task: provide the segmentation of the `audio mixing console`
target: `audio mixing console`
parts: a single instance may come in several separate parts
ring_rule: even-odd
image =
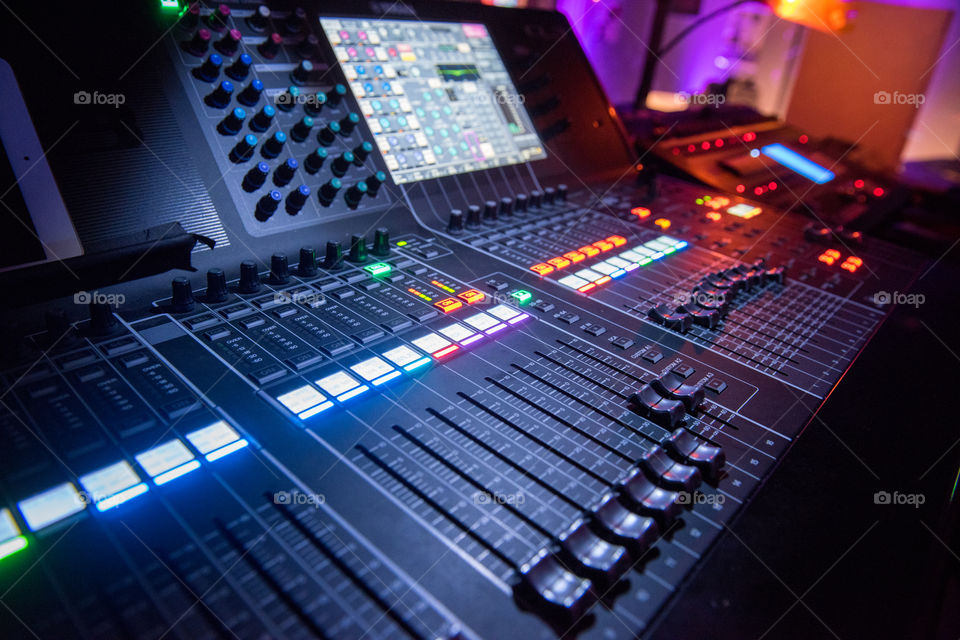
[[[741,196],[637,173],[620,127],[560,14],[465,5],[323,3],[193,5],[160,18],[164,43],[147,58],[170,106],[138,121],[139,138],[164,163],[174,145],[150,146],[172,117],[190,155],[170,172],[204,186],[179,221],[188,232],[203,233],[212,211],[225,233],[212,250],[199,243],[191,255],[194,271],[180,269],[4,313],[4,325],[24,335],[6,354],[0,421],[4,441],[0,493],[0,619],[4,637],[153,638],[612,638],[644,633],[780,460],[890,311],[882,292],[906,291],[924,261],[913,253],[858,233],[837,232]],[[92,192],[52,158],[68,209],[81,206]],[[155,208],[166,212],[181,193],[152,190]],[[133,88],[127,100],[134,110],[157,94]],[[116,169],[133,190],[155,179]]]

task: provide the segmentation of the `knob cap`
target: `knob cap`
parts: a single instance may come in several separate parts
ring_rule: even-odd
[[[248,26],[253,30],[259,32],[265,31],[269,26],[269,20],[271,13],[270,9],[265,5],[259,5],[253,13],[246,20]]]
[[[261,197],[257,204],[255,214],[256,218],[262,222],[267,220],[275,213],[282,199],[282,195],[278,190],[273,190]]]
[[[231,29],[214,44],[215,48],[226,56],[233,56],[238,49],[242,38],[240,30],[235,29]]]
[[[280,154],[287,139],[286,133],[278,131],[271,135],[264,144],[261,150],[262,156],[269,159],[277,157]]]
[[[331,165],[331,171],[335,176],[340,177],[346,174],[347,171],[356,158],[351,151],[344,151],[341,155],[334,159]]]
[[[528,209],[535,209],[541,207],[542,198],[542,194],[539,190],[535,190],[530,193],[529,198]]]
[[[276,96],[276,104],[279,109],[286,112],[292,111],[299,101],[300,99],[300,88],[294,85],[290,85],[284,93]]]
[[[560,202],[566,202],[568,190],[568,185],[562,183],[557,186],[557,200]]]
[[[270,278],[272,282],[279,284],[284,284],[289,282],[290,276],[287,256],[284,254],[276,253],[271,256],[271,269]]]
[[[320,130],[317,137],[319,143],[325,146],[329,146],[336,141],[336,136],[340,131],[340,127],[339,123],[334,121],[327,124],[327,126]]]
[[[175,313],[182,313],[191,311],[194,307],[194,300],[191,283],[188,278],[180,276],[173,279],[171,283],[171,294],[170,309]]]
[[[309,116],[305,116],[296,123],[290,132],[290,138],[297,142],[303,142],[310,134],[311,130],[314,125],[314,119]]]
[[[356,263],[361,263],[366,261],[367,257],[367,251],[366,240],[364,236],[354,234],[351,238],[349,254],[349,261]]]
[[[329,155],[326,149],[322,147],[318,147],[305,159],[304,166],[305,169],[308,173],[313,174],[317,173],[322,167]]]
[[[546,205],[552,205],[554,202],[556,192],[554,188],[550,187],[544,188],[543,197],[543,203]]]
[[[191,3],[189,7],[180,20],[180,26],[185,30],[191,30],[196,28],[199,23],[200,15],[200,7],[199,3]]]
[[[347,94],[347,87],[342,84],[336,84],[331,90],[327,92],[327,100],[331,106],[337,106]]]
[[[489,200],[484,203],[483,217],[483,221],[488,224],[496,224],[498,217],[498,205],[496,201]]]
[[[316,251],[311,247],[302,247],[299,252],[299,262],[297,272],[302,277],[313,277],[318,273]]]
[[[355,157],[355,163],[360,167],[373,151],[373,146],[369,141],[365,141],[358,145],[352,150]]]
[[[310,195],[311,191],[307,185],[302,184],[297,188],[289,193],[286,200],[286,210],[288,214],[295,215],[300,212]]]
[[[509,197],[502,197],[500,203],[499,216],[507,218],[513,216],[513,199]]]
[[[251,260],[244,260],[240,266],[240,278],[237,291],[242,294],[250,294],[259,292],[261,287],[261,283],[258,271],[257,264]]]
[[[264,184],[270,169],[269,165],[265,162],[259,162],[256,166],[250,169],[245,176],[242,185],[243,189],[249,192],[252,192],[258,189]]]
[[[367,193],[368,187],[364,181],[360,181],[349,188],[345,194],[345,200],[349,208],[356,208],[359,204],[363,197]]]
[[[285,162],[278,166],[274,173],[274,184],[278,186],[285,186],[292,180],[299,165],[298,161],[294,158],[290,157]]]
[[[114,315],[112,307],[107,303],[90,302],[88,307],[89,315],[89,319],[88,332],[94,335],[105,335],[113,332],[119,323]]]
[[[450,234],[457,235],[463,233],[464,229],[464,215],[461,209],[452,209],[449,216],[448,226],[447,229]]]
[[[250,159],[257,144],[258,144],[258,140],[256,136],[252,134],[248,134],[234,146],[230,154],[230,159],[234,162],[242,162]]]
[[[183,43],[182,48],[187,52],[197,57],[202,56],[209,48],[211,37],[211,32],[205,28],[200,28],[193,36],[190,40]]]
[[[297,7],[287,18],[284,22],[284,29],[291,35],[301,33],[306,25],[307,17],[306,11],[301,7]]]
[[[339,178],[334,177],[320,187],[318,194],[318,198],[322,206],[329,206],[333,201],[342,186],[342,183]]]
[[[246,106],[254,106],[259,100],[264,88],[262,81],[258,79],[254,79],[237,95],[237,101]]]
[[[207,287],[205,295],[205,301],[212,303],[217,303],[222,302],[227,299],[228,293],[226,276],[222,269],[216,268],[208,269],[206,276],[207,280]]]
[[[351,112],[339,121],[343,135],[349,135],[360,122],[360,118],[358,114],[353,112]]]
[[[242,128],[246,113],[244,109],[237,107],[218,124],[218,131],[223,135],[236,135]]]
[[[314,69],[313,63],[308,60],[301,60],[297,67],[292,71],[290,76],[292,81],[296,84],[300,85],[307,84]]]
[[[325,256],[322,264],[323,268],[330,270],[338,269],[342,267],[343,256],[343,252],[341,244],[335,241],[328,241],[326,245]]]
[[[206,96],[205,101],[209,106],[216,108],[223,108],[227,106],[232,98],[234,90],[234,84],[228,80],[223,80],[211,93]]]
[[[212,53],[208,57],[201,65],[193,70],[194,76],[205,82],[211,82],[216,79],[219,75],[223,61],[222,56],[216,53]]]
[[[222,31],[226,28],[228,20],[231,14],[230,8],[225,4],[220,4],[214,12],[207,17],[207,25],[212,29],[216,31]]]
[[[518,214],[522,214],[526,212],[528,207],[528,196],[525,194],[517,194],[515,198],[514,211]]]
[[[262,132],[267,130],[271,124],[276,113],[275,107],[266,104],[252,119],[250,125],[251,130],[259,132]]]
[[[468,214],[466,226],[472,228],[480,226],[482,222],[481,215],[481,210],[479,206],[475,205],[468,205]]]
[[[390,255],[389,233],[388,229],[383,227],[375,229],[374,244],[372,251],[373,255],[380,257],[384,257]]]
[[[275,57],[279,51],[283,40],[282,36],[279,34],[274,32],[267,37],[265,41],[258,46],[258,51],[264,58],[271,59]]]
[[[307,59],[315,59],[319,57],[320,53],[320,40],[315,34],[308,34],[296,47],[296,53],[301,57]]]
[[[314,117],[320,114],[323,107],[327,102],[327,95],[323,92],[317,92],[308,96],[307,96],[304,102],[304,109],[307,114]]]
[[[370,197],[375,197],[377,194],[381,185],[386,181],[387,177],[384,171],[377,171],[364,179],[368,187],[368,193]]]

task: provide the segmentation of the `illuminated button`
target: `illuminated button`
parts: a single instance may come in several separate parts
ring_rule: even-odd
[[[482,301],[486,298],[485,294],[475,289],[471,289],[458,294],[458,297],[464,301],[468,304],[474,304]]]
[[[858,268],[858,266],[848,262],[845,262],[841,264],[841,268],[848,271],[852,273],[855,272]]]
[[[722,219],[722,215],[720,213],[713,211],[706,213],[707,219],[713,222],[718,222]]]
[[[157,485],[161,485],[196,469],[200,466],[199,462],[180,440],[175,439],[134,456],[140,465],[151,477]]]
[[[838,250],[834,249],[828,249],[823,252],[823,253],[835,259],[839,259],[841,257],[841,253]]]
[[[532,298],[532,293],[528,291],[524,290],[517,290],[510,293],[510,296],[514,298],[519,304],[524,305],[528,303]]]
[[[671,225],[671,220],[664,218],[658,218],[653,223],[662,229],[668,229]]]
[[[817,259],[831,267],[834,263],[836,259],[831,256],[826,254],[821,254]]]
[[[603,252],[610,250],[614,247],[613,243],[609,242],[605,240],[599,240],[601,241],[594,242],[593,246],[597,248]]]
[[[858,267],[863,265],[863,260],[857,257],[853,256],[849,256],[845,261],[845,262],[853,264]]]
[[[625,269],[632,264],[631,262],[618,257],[608,257],[604,262],[615,267],[619,269]]]
[[[381,354],[384,358],[407,371],[411,371],[425,365],[430,363],[430,359],[425,357],[420,353],[405,345],[400,345]]]
[[[744,203],[740,203],[731,207],[726,210],[728,214],[734,215],[745,219],[749,219],[757,216],[762,212],[761,208]]]
[[[444,336],[464,346],[474,343],[482,339],[483,335],[475,332],[465,326],[458,323],[455,323],[438,330]]]
[[[20,531],[9,509],[3,508],[0,512],[0,560],[9,556],[25,548],[28,544],[27,539],[19,533]]]
[[[441,335],[432,332],[411,341],[415,346],[429,353],[434,357],[438,359],[459,349],[458,345],[452,343]]]
[[[105,511],[121,504],[147,491],[148,487],[140,479],[127,461],[121,461],[112,465],[79,477],[81,484],[91,496],[98,510]]]
[[[589,245],[581,247],[576,250],[588,257],[592,257],[597,255],[600,253],[600,249],[599,248]]]
[[[546,261],[551,265],[552,265],[558,269],[562,269],[565,268],[571,264],[571,261],[565,258],[561,257],[556,257]]]
[[[573,263],[577,263],[582,261],[587,258],[584,254],[577,251],[572,251],[563,254],[563,257],[569,260]]]
[[[211,462],[223,457],[248,445],[247,441],[241,438],[237,432],[228,424],[224,421],[220,420],[206,427],[187,434],[187,438],[193,446]]]
[[[636,263],[640,262],[646,256],[632,249],[619,254],[619,257],[624,260],[629,262]]]
[[[86,505],[84,499],[78,492],[72,483],[64,483],[41,493],[30,497],[18,503],[19,510],[31,531],[37,531],[84,510]]]
[[[611,243],[616,247],[620,247],[626,244],[627,240],[623,237],[618,235],[613,235],[605,239],[606,241]]]
[[[375,386],[382,384],[400,375],[400,372],[395,369],[386,361],[378,357],[372,357],[350,367],[351,370],[365,380],[372,383]]]
[[[602,274],[597,272],[590,269],[583,269],[573,274],[588,281],[593,282],[601,278]]]
[[[364,269],[369,272],[373,276],[380,276],[388,274],[391,272],[392,268],[390,264],[379,262],[381,263],[377,263],[365,266]]]
[[[444,313],[447,314],[452,312],[462,307],[463,305],[461,301],[455,298],[448,298],[435,302],[434,305]]]
[[[640,219],[644,219],[650,216],[651,212],[648,208],[642,207],[635,207],[630,210],[631,214],[636,216]]]
[[[488,313],[499,319],[512,324],[522,318],[519,316],[527,317],[527,314],[522,313],[510,305],[500,304],[489,310]]]
[[[558,280],[558,283],[564,286],[574,289],[578,289],[583,286],[590,283],[589,281],[572,274]]]
[[[477,330],[490,334],[497,332],[506,327],[499,320],[485,313],[480,312],[464,319],[463,322]]]
[[[632,251],[646,258],[650,258],[654,254],[658,252],[654,250],[641,245],[633,248]]]
[[[321,393],[308,384],[288,392],[277,397],[278,402],[302,419],[306,419],[315,415],[333,406],[331,402]]]
[[[539,275],[544,276],[555,271],[554,267],[548,264],[544,263],[539,263],[530,267],[530,269]]]
[[[359,383],[350,375],[342,371],[328,375],[315,381],[314,383],[330,395],[335,397],[338,401],[342,402],[358,395],[368,390],[368,387]]]
[[[662,251],[673,248],[673,243],[664,241],[660,238],[654,240],[648,241],[644,246],[654,251],[655,252]]]
[[[591,270],[599,273],[603,275],[610,275],[619,268],[604,261],[591,266]]]

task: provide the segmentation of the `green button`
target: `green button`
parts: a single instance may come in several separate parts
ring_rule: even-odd
[[[532,299],[532,295],[531,292],[524,290],[517,290],[509,294],[517,300],[519,304],[524,305]]]
[[[364,269],[368,271],[372,276],[379,276],[387,274],[393,269],[389,264],[383,262],[365,266]]]

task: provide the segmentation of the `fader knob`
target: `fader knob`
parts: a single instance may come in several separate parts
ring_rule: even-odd
[[[316,275],[318,270],[317,265],[316,251],[311,247],[302,247],[299,252],[299,262],[297,272],[302,277],[312,277]]]
[[[237,81],[243,81],[248,77],[250,69],[252,65],[252,58],[248,53],[243,53],[238,57],[236,61],[227,68],[225,72],[228,76]]]
[[[357,207],[365,194],[367,193],[368,187],[364,181],[360,181],[349,188],[344,196],[346,204],[352,209]]]
[[[361,263],[367,261],[367,249],[365,236],[355,234],[351,236],[349,255],[349,261],[356,263]]]
[[[175,313],[184,313],[193,310],[194,306],[194,299],[192,291],[192,286],[188,278],[180,276],[173,279],[171,285],[171,294],[170,309]]]
[[[389,233],[389,229],[382,227],[375,229],[374,242],[372,252],[374,256],[383,257],[390,255]]]
[[[97,335],[105,335],[110,333],[117,327],[118,323],[116,318],[113,313],[113,309],[110,304],[106,303],[90,302],[88,307],[89,313],[89,322],[88,329],[90,334]]]
[[[245,191],[252,192],[258,189],[264,184],[270,169],[269,165],[265,162],[259,162],[256,166],[250,169],[245,176],[243,181],[242,186]]]
[[[207,59],[203,62],[201,66],[194,69],[194,75],[199,79],[205,82],[211,82],[219,76],[223,60],[221,55],[214,53],[209,55]]]
[[[310,195],[311,191],[307,185],[302,184],[297,188],[289,193],[286,200],[286,210],[288,214],[295,215],[300,212]]]
[[[265,221],[271,217],[276,211],[282,199],[282,195],[278,190],[273,190],[261,197],[257,204],[255,215],[258,220]]]
[[[217,303],[222,302],[227,299],[228,294],[226,276],[222,269],[217,268],[213,268],[208,270],[206,275],[207,285],[205,296],[205,301],[211,303]]]
[[[221,38],[214,44],[215,48],[226,56],[230,57],[234,55],[238,49],[242,38],[240,30],[235,29],[231,29]]]
[[[477,205],[468,205],[468,213],[466,225],[469,228],[479,227],[482,223],[481,214],[481,208]]]
[[[256,9],[246,20],[248,26],[253,30],[259,32],[265,31],[269,26],[269,20],[271,13],[270,9],[264,5],[259,5]]]
[[[285,186],[292,180],[299,165],[298,161],[294,158],[288,158],[284,163],[278,166],[274,173],[274,184],[278,186]]]
[[[264,58],[271,59],[275,57],[279,51],[283,40],[282,36],[279,34],[274,32],[267,37],[258,47],[258,51]]]
[[[246,106],[253,106],[259,101],[264,88],[262,81],[258,79],[254,79],[237,95],[237,101]]]
[[[285,254],[276,253],[271,256],[271,269],[270,278],[273,283],[282,284],[289,282],[290,276],[289,272],[288,259]]]
[[[237,291],[243,294],[250,294],[260,292],[261,284],[257,264],[251,260],[244,260],[240,266],[240,278]]]
[[[326,245],[325,256],[322,265],[324,269],[332,270],[342,268],[343,252],[341,244],[335,241],[328,241]]]
[[[464,215],[461,209],[452,209],[450,213],[447,229],[448,232],[454,235],[458,235],[464,232]]]

